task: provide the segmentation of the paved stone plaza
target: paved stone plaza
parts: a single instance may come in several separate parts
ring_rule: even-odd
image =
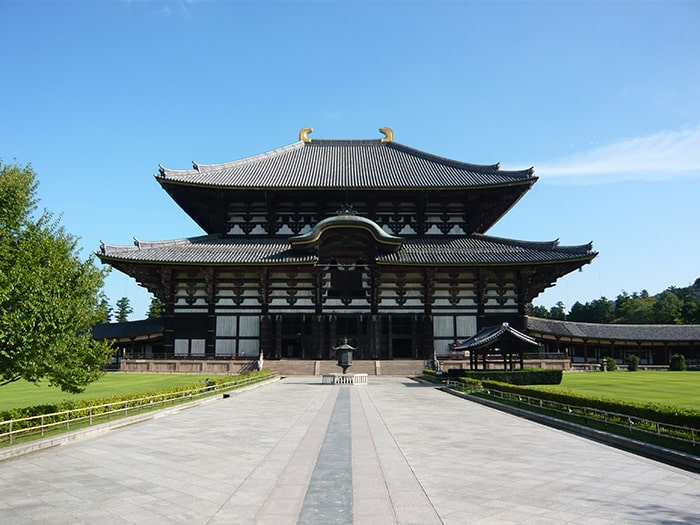
[[[322,385],[317,377],[292,377],[235,395],[109,431],[105,434],[0,462],[0,524],[15,524],[276,524],[410,524],[499,524],[522,523],[543,524],[700,523],[700,476],[658,463],[457,398],[407,379],[372,377],[366,386]]]

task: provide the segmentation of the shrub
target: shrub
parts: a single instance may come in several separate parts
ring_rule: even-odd
[[[637,371],[639,366],[640,359],[637,355],[633,354],[631,354],[626,357],[625,361],[628,369],[628,371]]]
[[[497,381],[510,384],[519,385],[556,384],[561,384],[563,371],[560,369],[534,369],[514,370],[510,371],[506,370],[494,370],[478,371],[455,369],[450,369],[448,372],[450,379],[465,378],[471,378],[480,381],[486,380]]]
[[[669,364],[669,370],[674,371],[683,371],[686,369],[686,365],[685,356],[677,353],[672,355]]]
[[[467,377],[461,377],[457,379],[463,386],[464,389],[468,389],[473,392],[474,391],[478,391],[482,390],[482,382],[476,379],[471,378]]]
[[[603,359],[605,360],[604,361],[602,365],[601,363],[601,370],[603,371],[607,370],[608,371],[614,371],[618,369],[617,364],[614,358],[608,356]]]

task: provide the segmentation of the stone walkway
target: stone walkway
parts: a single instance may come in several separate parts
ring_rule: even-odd
[[[475,404],[406,379],[372,377],[368,386],[324,386],[317,377],[290,377],[282,381],[89,438],[0,463],[0,524],[15,524],[295,524],[507,524],[524,523],[541,524],[700,523],[700,476],[670,467]]]

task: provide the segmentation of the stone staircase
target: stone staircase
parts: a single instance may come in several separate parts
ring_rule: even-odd
[[[352,366],[348,369],[348,373],[365,373],[369,375],[402,376],[413,376],[421,373],[424,365],[423,360],[398,360],[354,360]],[[342,373],[342,369],[332,360],[303,360],[284,359],[280,360],[265,360],[263,368],[279,375],[319,375],[333,373]]]

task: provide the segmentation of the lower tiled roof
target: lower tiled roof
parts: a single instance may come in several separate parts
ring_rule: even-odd
[[[93,326],[92,331],[93,338],[98,340],[127,338],[146,335],[156,336],[162,334],[165,328],[165,324],[162,318],[155,318],[142,320],[126,322],[102,323]]]
[[[600,324],[555,320],[527,317],[527,330],[532,333],[540,333],[565,338],[612,341],[658,341],[665,342],[682,341],[700,341],[700,325],[642,325],[620,324]]]
[[[377,256],[377,264],[424,265],[508,265],[567,262],[575,261],[588,262],[596,256],[590,244],[575,246],[559,246],[557,242],[535,243],[475,234],[462,237],[441,236],[405,237],[402,247],[395,253]],[[216,234],[170,241],[148,242],[136,241],[133,246],[118,246],[103,244],[98,256],[104,263],[117,262],[127,262],[161,264],[236,265],[311,264],[317,261],[316,255],[294,251],[286,237],[223,237]]]

